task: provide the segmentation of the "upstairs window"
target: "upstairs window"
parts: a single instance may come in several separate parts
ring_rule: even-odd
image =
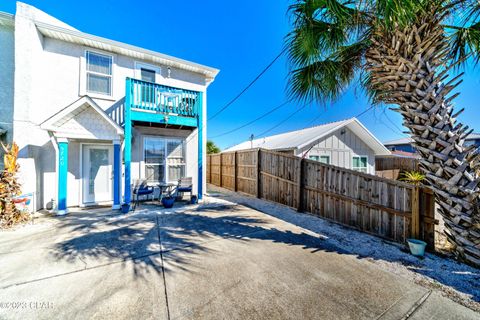
[[[310,158],[308,159],[312,160],[317,161],[321,163],[328,164],[330,164],[330,156],[326,155],[320,155],[322,156],[314,155],[313,155],[308,157]]]
[[[156,81],[156,71],[144,68],[143,68],[140,69],[141,73],[141,80],[150,82],[155,83]]]
[[[112,56],[101,54],[95,52],[87,51],[86,54],[86,70],[87,88],[87,92],[112,96],[112,64],[113,60]]]
[[[366,156],[354,156],[352,159],[352,169],[358,171],[362,172],[367,173],[368,169],[367,167],[368,163],[368,160]]]

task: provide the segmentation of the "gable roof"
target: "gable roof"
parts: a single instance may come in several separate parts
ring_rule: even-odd
[[[404,137],[406,138],[403,138],[391,140],[384,142],[384,145],[388,146],[397,145],[408,145],[412,143],[413,143],[413,139],[409,137]],[[472,133],[466,137],[466,140],[469,140],[480,139],[480,133]]]
[[[312,127],[280,134],[263,138],[256,139],[252,141],[246,141],[230,148],[224,151],[233,151],[254,148],[262,148],[274,150],[298,150],[315,144],[323,138],[342,128],[346,127],[352,131],[374,150],[376,154],[381,155],[390,154],[390,151],[362,124],[355,118],[334,122]]]
[[[124,131],[122,127],[118,124],[110,117],[88,96],[83,96],[74,102],[63,109],[59,111],[40,124],[40,127],[45,130],[53,131],[57,131],[62,125],[66,123],[77,115],[81,113],[90,107],[104,120],[109,123],[118,135],[123,135]]]

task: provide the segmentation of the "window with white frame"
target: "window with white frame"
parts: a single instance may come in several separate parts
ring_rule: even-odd
[[[185,167],[186,163],[185,158],[185,143],[183,139],[174,138],[152,137],[145,137],[144,142],[144,147],[145,179],[149,182],[155,183],[162,182],[175,182],[179,179],[185,176]]]
[[[368,158],[365,156],[353,156],[352,159],[352,169],[358,171],[366,173],[368,172]]]
[[[112,73],[113,57],[108,55],[97,53],[98,52],[86,51],[86,82],[87,80],[86,88],[87,92],[92,93],[101,94],[111,96],[112,94]]]
[[[312,155],[308,157],[310,158],[308,159],[316,161],[326,164],[330,164],[330,156],[328,155]]]
[[[141,67],[140,70],[141,80],[155,83],[156,81],[156,74],[155,70],[148,69],[143,67]]]

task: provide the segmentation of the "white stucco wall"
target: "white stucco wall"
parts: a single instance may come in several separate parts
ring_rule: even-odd
[[[323,139],[309,150],[310,146],[296,152],[298,156],[302,155],[307,152],[306,159],[313,155],[317,156],[326,155],[330,157],[330,164],[350,169],[352,168],[352,156],[368,156],[368,173],[373,174],[375,173],[375,153],[368,145],[363,142],[363,140],[347,128],[343,128],[336,131]]]
[[[14,81],[15,85],[14,100],[13,138],[19,145],[21,150],[19,162],[22,167],[21,176],[26,192],[37,192],[37,207],[42,209],[52,198],[56,199],[56,188],[57,180],[55,170],[55,151],[48,133],[40,128],[41,123],[85,94],[85,56],[86,50],[99,51],[83,46],[45,37],[39,33],[34,24],[33,19],[39,19],[45,22],[71,28],[46,14],[22,3],[18,3],[15,24],[15,72]],[[99,106],[108,113],[117,106],[122,105],[125,94],[125,78],[135,76],[135,61],[143,62],[126,56],[104,52],[113,56],[113,84],[112,97],[99,98],[89,94]],[[206,115],[206,91],[207,83],[205,77],[199,74],[171,68],[169,79],[167,75],[167,66],[157,65],[161,70],[160,84],[203,92],[203,111]],[[195,131],[187,146],[187,174],[194,178],[194,183],[197,184],[197,140]],[[70,195],[79,193],[76,169],[79,165],[71,161],[68,182]],[[206,153],[206,116],[203,116],[204,137],[203,148]],[[70,154],[75,158],[74,152],[79,148],[74,141],[69,147]],[[134,162],[142,160],[133,158],[132,173],[137,172],[140,164]],[[68,205],[76,205],[80,199],[68,196]],[[206,166],[204,165],[203,184],[206,191]],[[172,131],[172,135],[179,134]]]
[[[2,142],[10,143],[13,137],[13,92],[14,88],[13,84],[14,66],[14,28],[9,26],[4,26],[0,25],[0,94],[0,127],[8,131]],[[3,159],[3,150],[0,150],[0,159]],[[3,168],[3,161],[0,160],[0,168]]]

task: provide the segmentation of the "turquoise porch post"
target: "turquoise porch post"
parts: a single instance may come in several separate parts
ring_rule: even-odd
[[[124,143],[124,185],[124,203],[128,205],[131,201],[131,141],[132,137],[131,108],[132,90],[131,79],[127,77],[126,84],[126,90],[124,112],[125,112],[124,119],[124,136],[125,134]]]
[[[199,200],[203,198],[203,109],[203,94],[201,91],[199,94],[198,110],[197,108],[198,115],[197,120],[198,118],[198,198]]]
[[[114,198],[112,209],[119,209],[120,207],[120,194],[121,172],[121,155],[120,140],[114,140],[113,143],[114,155],[113,174]]]
[[[67,187],[68,165],[68,140],[64,138],[58,138],[57,143],[58,141],[58,200],[57,215],[63,215],[67,213]]]

